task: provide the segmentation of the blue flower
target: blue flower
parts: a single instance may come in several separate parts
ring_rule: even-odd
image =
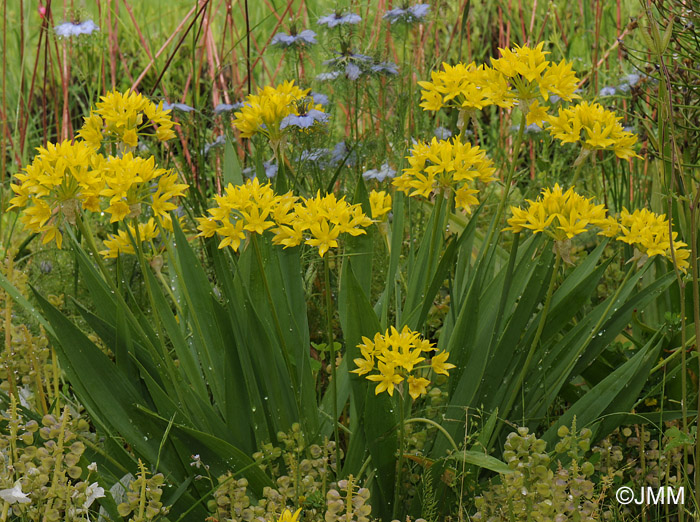
[[[301,153],[300,160],[303,162],[324,163],[330,154],[330,150],[325,148],[313,148],[315,149],[306,150]]]
[[[69,38],[74,36],[78,36],[84,34],[89,35],[101,29],[91,20],[86,20],[80,23],[68,22],[62,23],[54,28],[54,30],[59,37],[65,38]]]
[[[337,166],[344,162],[348,166],[352,166],[355,164],[356,156],[355,150],[348,154],[348,149],[344,141],[342,141],[336,144],[334,148],[330,153],[331,154],[330,161],[331,166]]]
[[[556,103],[561,100],[561,97],[557,95],[553,94],[549,96],[549,101],[552,103]]]
[[[317,23],[320,25],[326,25],[330,28],[342,25],[351,24],[357,24],[361,21],[361,17],[357,14],[351,13],[342,14],[338,12],[333,13],[320,18]]]
[[[379,62],[375,64],[370,67],[371,72],[379,74],[394,75],[398,75],[398,67],[395,63],[386,61],[388,62]]]
[[[641,75],[634,73],[630,74],[628,74],[624,79],[624,83],[625,83],[631,86],[635,86],[641,79]]]
[[[313,99],[314,103],[319,104],[322,106],[324,106],[328,105],[329,101],[329,99],[327,95],[320,93],[316,92],[312,92],[308,95]]]
[[[301,129],[307,129],[313,126],[316,122],[321,123],[327,123],[329,115],[321,111],[314,109],[309,109],[306,113],[298,115],[291,114],[282,119],[280,126],[280,130],[284,129],[289,126],[295,126]]]
[[[444,127],[439,127],[435,129],[434,133],[435,137],[439,139],[440,140],[446,140],[452,137],[453,133],[448,129]]]
[[[374,169],[368,170],[363,173],[363,178],[367,180],[371,179],[375,179],[381,182],[388,178],[393,178],[397,171],[389,166],[388,162],[384,162],[380,168],[381,169]]]
[[[205,144],[203,151],[203,155],[207,155],[212,148],[214,148],[222,146],[226,143],[226,136],[224,135],[219,135],[213,142]]]
[[[361,54],[348,51],[344,53],[339,53],[338,57],[324,61],[323,65],[339,68],[341,70],[332,72],[321,78],[322,75],[317,76],[317,79],[335,79],[342,73],[347,78],[352,81],[356,80],[364,73],[368,66],[371,68],[369,64],[373,61],[371,57]]]
[[[353,63],[348,63],[345,68],[345,75],[349,80],[354,81],[358,79],[362,72],[359,66]]]
[[[169,103],[164,101],[162,106],[163,110],[177,110],[183,112],[191,112],[195,110],[194,108],[190,106],[183,103]]]
[[[318,81],[327,81],[336,79],[340,75],[340,71],[333,71],[331,72],[327,72],[318,74],[315,79]]]
[[[285,48],[294,47],[303,47],[307,45],[312,45],[316,44],[316,32],[307,29],[300,32],[301,33],[288,35],[283,32],[278,33],[274,35],[270,43],[270,44]]]
[[[601,89],[599,93],[599,96],[603,97],[612,96],[616,94],[616,90],[615,87],[607,86]]]
[[[214,113],[217,115],[234,110],[238,110],[244,106],[244,102],[236,102],[232,104],[219,103],[214,109]]]
[[[268,179],[274,178],[278,172],[278,166],[272,158],[271,160],[263,162],[263,166],[265,171],[265,174]],[[256,173],[253,167],[247,167],[241,171],[243,175],[251,179],[256,177]]]
[[[426,17],[430,9],[430,4],[417,4],[407,8],[395,8],[388,11],[382,18],[393,24],[397,22],[409,24],[420,22]]]

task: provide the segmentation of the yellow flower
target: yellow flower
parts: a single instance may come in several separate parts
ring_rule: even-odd
[[[412,197],[420,196],[427,197],[432,193],[451,192],[455,193],[457,207],[469,213],[471,205],[479,202],[473,195],[479,192],[474,188],[477,181],[488,183],[492,181],[495,170],[493,163],[479,147],[461,141],[459,137],[449,140],[438,140],[434,137],[430,143],[420,142],[416,143],[407,159],[410,166],[394,179],[393,183],[398,189]]]
[[[278,522],[298,522],[298,518],[302,508],[298,508],[294,514],[293,514],[287,509],[284,510],[280,516],[278,520]]]
[[[455,366],[445,362],[449,354],[443,353],[433,356],[433,362],[429,365],[417,366],[426,359],[422,355],[435,349],[433,345],[406,326],[399,332],[396,328],[392,327],[383,334],[377,333],[373,340],[363,337],[363,343],[358,345],[363,357],[354,359],[357,368],[351,372],[378,383],[375,389],[375,395],[387,390],[391,396],[396,385],[406,380],[408,384],[408,392],[414,400],[425,392],[430,380],[417,374],[421,373],[430,368],[436,373],[448,374],[448,370]],[[372,373],[375,369],[376,360],[378,373]]]
[[[409,376],[407,380],[409,387],[409,393],[411,397],[415,400],[420,396],[426,394],[427,390],[427,385],[431,384],[428,379],[424,378],[417,378],[413,376]]]
[[[105,249],[99,253],[106,258],[116,258],[120,253],[129,254],[134,254],[134,247],[130,235],[136,242],[137,236],[135,226],[127,225],[129,232],[123,230],[119,231],[117,235],[110,234],[109,239],[104,241]],[[147,223],[138,223],[138,236],[142,243],[149,242],[158,237],[158,231],[154,218],[150,218]]]
[[[546,129],[551,135],[565,143],[571,143],[580,142],[584,149],[593,150],[612,150],[620,159],[629,159],[633,157],[639,157],[632,148],[638,139],[633,133],[624,130],[615,114],[596,103],[582,102],[570,108],[560,108],[557,116],[547,116],[549,125]]]
[[[448,370],[455,368],[455,365],[445,362],[449,356],[449,352],[441,352],[441,353],[434,355],[431,360],[431,367],[433,371],[437,374],[449,375]]]
[[[303,90],[295,85],[293,81],[286,81],[276,87],[266,86],[254,94],[248,95],[244,101],[244,105],[239,112],[235,112],[233,124],[239,129],[243,138],[250,138],[259,132],[275,143],[281,139],[284,130],[279,128],[282,121],[286,116],[300,114],[299,110],[301,106],[319,111],[324,111],[321,105],[309,105],[307,102],[309,90]]]
[[[526,228],[531,230],[535,233],[545,233],[557,241],[562,241],[569,239],[586,231],[589,225],[599,226],[605,230],[609,229],[609,222],[605,215],[607,211],[603,205],[594,205],[591,199],[586,199],[578,194],[571,188],[564,193],[557,183],[553,189],[544,189],[536,201],[527,200],[528,206],[525,210],[511,206],[512,216],[508,221],[509,226],[504,229],[517,233]]]
[[[10,200],[9,210],[16,208],[25,209],[19,220],[30,230],[43,235],[43,244],[54,240],[60,249],[62,242],[62,236],[59,229],[64,220],[71,224],[75,224],[77,215],[82,209],[94,212],[99,212],[99,193],[103,186],[101,158],[90,145],[84,142],[64,141],[58,144],[49,143],[45,148],[41,147],[31,164],[14,177],[19,181],[9,186],[15,195]]]
[[[688,259],[690,254],[684,242],[676,240],[677,232],[673,232],[672,241],[669,237],[669,223],[664,214],[656,214],[646,209],[638,209],[631,213],[624,207],[619,218],[619,233],[618,240],[634,246],[644,255],[651,257],[655,255],[661,255],[672,261],[674,256],[679,269],[685,272],[689,265]],[[673,257],[671,253],[671,240],[673,244]]]
[[[372,219],[378,219],[382,218],[391,211],[392,203],[391,195],[383,191],[378,191],[372,190],[369,195],[369,199],[371,210]]]
[[[401,374],[395,372],[394,366],[380,361],[378,364],[380,374],[373,374],[366,377],[368,380],[378,382],[378,383],[375,389],[375,396],[384,391],[387,391],[391,397],[393,393],[396,384],[398,384],[404,380]]]
[[[128,217],[138,217],[141,213],[143,204],[147,205],[155,216],[164,217],[177,206],[168,201],[175,197],[184,195],[184,191],[189,186],[185,184],[177,183],[177,175],[171,171],[156,167],[154,156],[147,159],[135,157],[130,152],[120,157],[110,156],[103,165],[104,180],[107,186],[98,194],[109,198],[109,205],[105,211],[111,215],[111,222],[121,221]]]
[[[124,93],[113,91],[102,97],[89,117],[85,118],[85,124],[77,134],[94,148],[98,150],[104,139],[112,140],[131,149],[137,147],[139,136],[146,136],[150,127],[155,126],[155,136],[161,141],[166,141],[175,137],[173,129],[174,123],[170,116],[170,110],[162,110],[162,101],[157,105],[138,93],[131,91]]]

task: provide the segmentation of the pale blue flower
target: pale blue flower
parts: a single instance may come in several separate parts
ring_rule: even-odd
[[[388,11],[382,18],[393,24],[397,22],[409,24],[420,22],[428,15],[430,8],[430,4],[418,4],[405,8],[395,8]]]
[[[312,92],[308,95],[313,99],[314,103],[319,104],[322,106],[327,106],[329,102],[329,99],[327,95],[320,93],[316,92]]]
[[[280,130],[287,128],[289,126],[295,126],[301,129],[307,129],[314,126],[315,123],[325,123],[328,121],[329,115],[316,109],[311,109],[304,113],[299,115],[291,114],[282,119],[280,123]]]
[[[207,155],[212,148],[214,148],[222,146],[226,143],[226,136],[224,135],[219,135],[213,142],[205,144],[203,151],[203,155]]]
[[[214,109],[214,113],[217,115],[227,112],[240,109],[244,106],[244,102],[236,102],[232,104],[221,103],[217,105]]]
[[[163,110],[175,110],[183,112],[191,112],[195,110],[194,108],[186,104],[182,103],[169,103],[164,101],[162,106]]]
[[[301,33],[289,35],[283,32],[278,33],[274,35],[270,43],[270,44],[285,48],[294,47],[303,47],[307,45],[312,45],[316,44],[316,32],[307,29],[300,32]]]
[[[350,24],[357,24],[361,21],[361,17],[359,15],[352,13],[348,13],[342,14],[338,12],[333,13],[320,18],[317,23],[320,25],[326,25],[330,28],[343,25]]]
[[[601,89],[598,96],[603,97],[612,96],[616,94],[616,90],[615,87],[610,86],[606,86]]]
[[[398,75],[398,67],[395,63],[386,61],[388,62],[380,62],[375,64],[370,67],[371,72],[379,74],[394,75]]]
[[[371,179],[375,179],[380,182],[383,182],[385,179],[394,177],[397,171],[389,166],[388,162],[384,162],[380,168],[381,169],[372,169],[368,170],[363,173],[363,178],[367,180]]]
[[[278,172],[278,166],[272,158],[268,161],[264,161],[263,165],[265,172],[266,178],[270,179],[274,178]],[[241,171],[243,175],[251,179],[256,177],[255,171],[253,167],[247,167]]]
[[[435,137],[439,139],[440,140],[446,140],[452,137],[453,133],[448,129],[444,127],[437,127],[434,132]]]
[[[87,20],[78,23],[70,22],[65,22],[55,27],[54,30],[57,36],[64,38],[68,38],[85,34],[85,35],[89,35],[101,29],[91,20]]]
[[[327,72],[318,74],[315,79],[318,81],[327,81],[336,79],[340,75],[340,71],[333,71],[331,72]]]

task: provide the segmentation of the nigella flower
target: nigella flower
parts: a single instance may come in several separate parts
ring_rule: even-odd
[[[439,139],[440,140],[446,140],[452,137],[453,133],[448,129],[444,127],[437,127],[434,132],[435,137]]]
[[[612,96],[616,94],[616,90],[615,87],[607,86],[601,89],[598,96],[603,97]]]
[[[316,44],[316,34],[314,31],[306,29],[297,34],[296,35],[292,29],[292,34],[288,35],[283,32],[278,33],[274,35],[270,43],[271,45],[289,49],[290,47],[297,48]]]
[[[335,167],[343,163],[349,167],[355,165],[356,155],[355,151],[350,152],[346,145],[344,141],[337,143],[331,152],[330,162],[331,166]]]
[[[402,8],[395,8],[388,11],[382,18],[393,24],[397,22],[409,24],[420,22],[426,17],[430,9],[430,4],[417,4],[413,6]]]
[[[340,75],[340,71],[333,71],[331,72],[327,72],[318,74],[315,79],[318,81],[327,81],[336,79]]]
[[[375,64],[370,67],[371,72],[379,74],[394,75],[398,75],[398,67],[395,63],[386,61],[388,62],[380,62]]]
[[[86,20],[82,22],[65,22],[55,27],[54,30],[59,37],[66,38],[82,35],[82,34],[89,35],[101,29],[91,20]]]
[[[371,179],[375,179],[381,182],[388,178],[393,178],[397,171],[389,166],[388,162],[384,162],[380,168],[381,169],[372,169],[368,170],[363,173],[363,178],[367,180]]]
[[[319,19],[317,23],[320,25],[326,25],[330,28],[343,25],[350,24],[357,24],[361,21],[361,17],[359,15],[352,13],[347,13],[343,14],[337,11],[329,15],[324,16]]]
[[[184,112],[190,112],[195,110],[194,108],[186,104],[182,103],[173,103],[163,102],[162,110],[171,110],[173,109]]]
[[[242,102],[236,102],[232,104],[221,103],[217,105],[214,109],[215,116],[223,113],[241,109],[245,104]]]
[[[204,155],[208,154],[211,149],[217,147],[223,146],[226,142],[226,136],[224,135],[220,135],[211,143],[209,143],[205,144],[203,151]]]
[[[329,149],[323,148],[313,148],[315,149],[306,150],[301,153],[300,160],[303,162],[324,163],[330,153]]]
[[[282,119],[280,126],[280,130],[284,129],[289,126],[295,126],[301,129],[307,129],[314,126],[315,122],[322,123],[327,123],[329,115],[328,114],[316,109],[310,109],[304,113],[297,115],[291,114]]]
[[[372,58],[366,55],[352,52],[346,49],[344,52],[340,53],[338,57],[327,60],[323,62],[323,65],[339,68],[342,70],[340,71],[335,71],[336,75],[329,79],[333,79],[338,77],[340,73],[343,73],[348,80],[355,81],[360,77],[372,61]]]
[[[268,179],[274,178],[277,174],[278,170],[278,164],[274,163],[274,159],[272,159],[263,162],[263,166],[265,171],[265,174]],[[242,170],[242,174],[247,177],[251,179],[256,177],[255,171],[253,167],[247,167]]]
[[[308,95],[313,99],[314,103],[324,106],[328,105],[329,101],[329,99],[327,95],[320,93],[316,92],[312,92]]]

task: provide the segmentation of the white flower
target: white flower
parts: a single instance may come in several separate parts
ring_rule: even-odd
[[[105,497],[104,490],[103,488],[99,486],[97,482],[95,482],[86,487],[86,500],[83,504],[83,508],[89,508],[96,499]]]
[[[21,489],[21,484],[20,480],[17,480],[12,488],[0,490],[0,498],[11,505],[15,503],[30,503],[32,499],[29,499],[27,494],[23,493]]]
[[[97,463],[95,462],[93,462],[87,466],[87,469],[92,472],[96,472],[97,470]]]

